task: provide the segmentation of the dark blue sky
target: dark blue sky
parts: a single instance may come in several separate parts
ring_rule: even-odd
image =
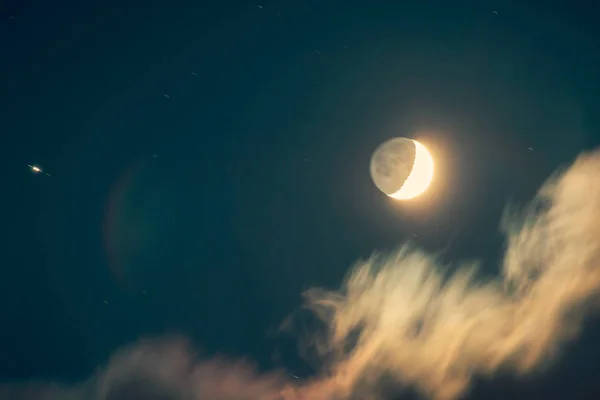
[[[207,351],[254,358],[265,368],[282,366],[308,374],[289,341],[272,334],[280,321],[300,304],[300,291],[315,285],[336,287],[353,261],[378,249],[389,249],[409,238],[431,251],[449,246],[448,259],[483,258],[490,275],[495,271],[503,245],[497,226],[507,200],[527,200],[550,173],[582,151],[600,144],[599,49],[592,8],[544,7],[506,2],[372,2],[305,1],[301,2],[191,2],[56,2],[5,1],[0,9],[2,148],[3,152],[3,255],[0,283],[0,379],[5,380],[49,376],[73,379],[87,376],[117,348],[143,336],[175,332],[189,335]],[[376,146],[391,136],[420,135],[446,155],[447,170],[435,201],[420,209],[396,210],[375,190],[368,175],[368,159]],[[600,350],[589,332],[556,371],[533,385],[495,384],[485,396],[532,398],[576,390],[592,394],[594,371],[600,364]],[[31,175],[27,164],[42,165],[52,177]]]

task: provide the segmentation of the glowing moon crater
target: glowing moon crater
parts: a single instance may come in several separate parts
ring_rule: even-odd
[[[371,160],[371,176],[377,188],[390,197],[399,200],[407,200],[415,198],[425,192],[433,180],[434,170],[434,160],[425,146],[414,140],[406,138],[395,138],[389,140],[378,147]]]

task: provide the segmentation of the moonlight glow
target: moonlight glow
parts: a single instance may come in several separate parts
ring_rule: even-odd
[[[382,144],[375,150],[371,159],[370,171],[373,181],[378,189],[391,198],[398,200],[408,200],[417,197],[427,190],[433,178],[434,172],[434,163],[431,155],[424,145],[412,139],[401,137],[397,137],[388,140]]]
[[[427,148],[417,141],[413,140],[416,147],[416,152],[413,166],[407,179],[400,189],[396,192],[388,196],[400,200],[406,200],[414,198],[422,194],[429,186],[433,178],[434,170],[434,164],[433,159]]]

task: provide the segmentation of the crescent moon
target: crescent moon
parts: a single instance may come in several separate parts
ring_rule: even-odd
[[[431,155],[425,146],[415,140],[412,140],[416,148],[413,166],[409,175],[402,187],[394,193],[388,195],[388,196],[398,200],[407,200],[415,198],[425,192],[430,185],[434,174],[434,162]]]

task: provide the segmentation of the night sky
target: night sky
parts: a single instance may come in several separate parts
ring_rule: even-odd
[[[0,381],[49,377],[75,382],[88,376],[117,349],[139,338],[176,333],[189,337],[206,353],[253,359],[264,369],[283,368],[302,377],[315,372],[297,353],[293,335],[276,334],[282,320],[301,305],[301,292],[313,286],[338,287],[351,264],[376,250],[389,251],[409,239],[429,251],[445,250],[446,260],[483,259],[485,274],[496,274],[504,244],[498,225],[506,202],[525,203],[557,168],[569,164],[579,152],[600,145],[600,36],[595,24],[596,9],[530,5],[520,2],[419,2],[263,1],[165,2],[11,0],[0,5],[2,185],[2,253],[0,284]],[[600,365],[599,323],[591,320],[585,334],[571,346],[559,364],[543,376],[520,380],[503,377],[475,388],[472,398],[596,398],[600,391],[595,372]],[[440,169],[428,194],[407,207],[392,203],[375,188],[369,176],[369,157],[379,144],[394,136],[415,137],[431,147]],[[28,165],[38,164],[52,176],[32,173]]]

